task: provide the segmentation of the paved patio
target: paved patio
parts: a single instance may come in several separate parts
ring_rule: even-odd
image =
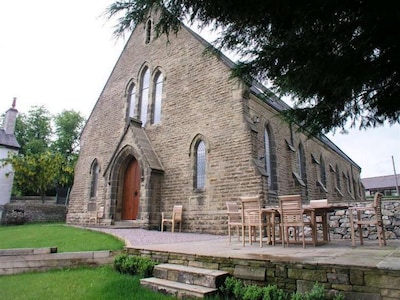
[[[316,264],[373,267],[378,269],[393,270],[400,270],[400,240],[388,240],[388,246],[379,247],[378,241],[365,241],[364,245],[360,246],[358,241],[356,248],[351,246],[351,240],[333,240],[328,243],[314,247],[308,244],[304,250],[301,244],[284,247],[279,243],[274,246],[266,245],[261,248],[257,242],[250,246],[247,242],[244,248],[235,236],[230,243],[227,236],[221,236],[205,234],[160,232],[141,229],[124,229],[94,228],[92,229],[110,233],[124,239],[128,248],[153,251],[168,252],[205,256],[245,259],[258,259],[273,261],[298,262]]]

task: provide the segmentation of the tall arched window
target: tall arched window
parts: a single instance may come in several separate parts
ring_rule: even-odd
[[[151,39],[152,23],[150,19],[149,19],[146,24],[146,35],[145,42],[146,44],[150,43]]]
[[[92,165],[91,170],[91,183],[90,198],[95,198],[97,195],[98,177],[99,171],[99,166],[97,160],[95,160]]]
[[[336,186],[340,191],[341,187],[341,182],[339,168],[337,164],[336,167]]]
[[[144,127],[147,121],[148,104],[149,100],[150,77],[150,70],[147,68],[145,68],[142,73],[141,85],[140,104],[140,119],[142,122],[142,126]]]
[[[269,132],[267,128],[265,128],[264,131],[264,144],[265,154],[264,152],[265,158],[265,167],[268,178],[268,186],[271,187],[272,185],[272,173],[271,154],[271,141]]]
[[[347,185],[348,193],[351,194],[352,194],[352,189],[351,178],[349,172],[347,172]]]
[[[161,72],[158,72],[155,77],[154,81],[155,89],[154,93],[153,114],[153,118],[152,122],[153,124],[157,124],[160,122],[161,118],[161,109],[162,101],[163,81],[163,76]]]
[[[206,178],[206,146],[204,141],[203,140],[199,140],[196,145],[195,148],[195,159],[196,157],[195,166],[195,188],[198,190],[202,190],[205,188]]]
[[[136,86],[133,84],[131,84],[129,88],[128,98],[129,112],[129,116],[130,118],[134,118],[137,117],[136,114]]]
[[[306,178],[306,166],[304,148],[303,146],[300,142],[298,150],[298,162],[299,174],[303,180],[303,182]]]
[[[326,187],[327,182],[326,173],[325,162],[322,155],[320,157],[320,175],[321,183]]]

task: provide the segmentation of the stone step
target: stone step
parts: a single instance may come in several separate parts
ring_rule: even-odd
[[[165,294],[171,295],[179,299],[196,298],[203,298],[208,297],[214,295],[218,292],[218,289],[214,288],[205,287],[196,285],[192,285],[154,277],[146,278],[140,280],[141,286],[151,289],[151,290]]]
[[[169,264],[160,264],[155,266],[154,271],[154,277],[167,280],[188,284],[201,286],[211,288],[218,288],[224,283],[225,279],[229,274],[223,271],[206,269],[195,267],[186,266],[175,264]]]

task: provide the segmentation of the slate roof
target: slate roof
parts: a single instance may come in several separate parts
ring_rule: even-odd
[[[391,188],[395,189],[396,185],[395,175],[386,175],[388,176],[383,176],[373,177],[361,179],[362,183],[364,186],[366,190],[377,189],[381,188],[382,189],[391,189]],[[400,174],[397,174],[397,183],[400,184]]]
[[[14,134],[6,134],[4,130],[5,129],[0,129],[0,146],[3,146],[7,148],[14,149],[18,150],[20,147],[19,143],[18,143]]]
[[[271,90],[266,87],[261,83],[255,80],[252,81],[250,87],[250,92],[259,98],[279,112],[292,108],[288,104],[274,94]],[[236,64],[234,62],[221,52],[217,50],[206,40],[187,26],[183,24],[181,25],[187,30],[197,39],[208,49],[216,51],[218,53],[218,57],[231,69],[235,67]],[[321,135],[315,137],[330,148],[339,155],[361,171],[361,167],[357,164],[337,146],[327,137],[321,134]]]

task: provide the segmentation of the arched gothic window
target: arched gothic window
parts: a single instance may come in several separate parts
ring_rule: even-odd
[[[320,175],[321,183],[326,187],[327,182],[326,173],[325,162],[322,155],[320,157]]]
[[[336,167],[336,186],[340,191],[341,189],[341,182],[339,168],[337,164]]]
[[[300,142],[298,150],[298,162],[299,174],[301,178],[304,181],[306,178],[306,165],[304,149],[303,145]]]
[[[196,144],[195,149],[195,186],[196,190],[203,190],[205,189],[206,177],[206,145],[204,141],[203,140],[199,140]]]
[[[146,44],[150,43],[151,39],[152,25],[152,23],[150,19],[149,19],[146,24],[146,35],[145,42]]]
[[[277,189],[276,184],[276,172],[275,153],[273,137],[269,127],[267,126],[264,130],[264,146],[265,154],[264,152],[265,160],[265,167],[268,178],[268,185],[270,189],[271,190],[275,190]]]
[[[155,91],[154,89],[154,100],[153,107],[152,122],[153,124],[157,124],[160,122],[161,118],[161,108],[162,102],[163,82],[163,75],[161,72],[157,72],[157,73],[154,80]]]
[[[144,127],[147,121],[148,104],[149,100],[150,77],[150,71],[147,67],[143,70],[142,74],[141,83],[140,105],[140,119],[142,122],[142,126]]]
[[[97,195],[98,177],[99,171],[100,170],[99,167],[97,160],[95,160],[92,165],[91,170],[91,183],[90,198],[95,198]]]
[[[128,114],[130,118],[134,118],[137,117],[136,114],[136,88],[135,84],[131,84],[129,88],[128,97],[129,112]]]

